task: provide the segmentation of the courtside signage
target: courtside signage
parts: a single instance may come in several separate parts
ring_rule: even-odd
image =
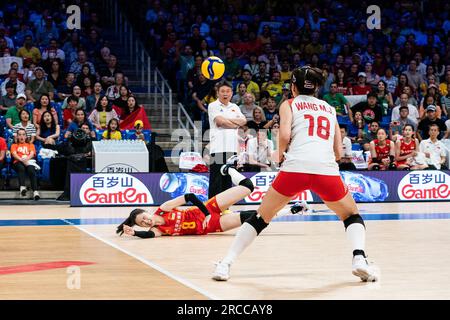
[[[88,205],[92,206],[99,205],[130,205],[134,204],[139,205],[150,204],[154,203],[151,193],[145,185],[136,177],[126,174],[96,174],[87,179],[82,185],[79,191],[79,198],[82,205]]]
[[[400,182],[398,188],[398,195],[401,200],[411,201],[412,200],[434,201],[441,200],[450,200],[450,175],[443,171],[412,171],[405,176]]]

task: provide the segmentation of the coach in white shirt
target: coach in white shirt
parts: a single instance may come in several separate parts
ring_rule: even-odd
[[[424,153],[426,158],[426,161],[430,168],[435,169],[441,170],[442,165],[445,165],[446,157],[446,148],[442,142],[437,139],[440,131],[439,127],[435,124],[431,124],[429,128],[429,132],[430,138],[425,140],[422,140],[420,144],[420,151]]]
[[[208,105],[208,112],[210,128],[210,150],[211,156],[210,167],[209,190],[209,198],[210,198],[227,189],[232,187],[231,178],[228,176],[222,176],[220,172],[221,166],[232,156],[237,154],[238,148],[238,128],[246,124],[246,119],[237,105],[230,102],[233,96],[232,85],[227,82],[221,82],[218,87],[218,99]]]

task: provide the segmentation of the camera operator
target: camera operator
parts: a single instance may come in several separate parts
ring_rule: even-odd
[[[70,201],[70,173],[82,173],[87,172],[87,169],[92,167],[92,142],[96,139],[92,137],[89,123],[85,122],[80,125],[80,128],[76,129],[70,137],[68,142],[60,148],[59,152],[66,157],[67,161],[66,178],[65,176],[64,192],[56,199],[60,201]]]

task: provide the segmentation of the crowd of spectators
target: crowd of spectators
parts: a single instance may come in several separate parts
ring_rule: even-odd
[[[234,90],[233,102],[239,105],[248,121],[247,127],[251,129],[269,129],[268,138],[272,129],[279,126],[277,111],[280,104],[290,97],[289,82],[292,69],[308,64],[322,69],[325,82],[317,96],[336,108],[339,123],[346,128],[347,136],[355,150],[370,151],[370,142],[376,138],[378,129],[384,129],[388,139],[395,141],[402,138],[404,125],[411,124],[419,144],[428,139],[430,125],[436,124],[438,129],[437,139],[449,139],[450,132],[450,4],[446,2],[420,1],[396,1],[382,4],[381,29],[369,30],[366,23],[368,2],[326,0],[322,1],[291,3],[287,12],[283,1],[220,1],[169,1],[149,0],[144,4],[146,13],[145,31],[155,48],[160,48],[160,66],[179,93],[179,99],[190,108],[194,120],[204,120],[208,105],[214,94],[215,83],[204,78],[200,71],[201,62],[207,57],[213,55],[223,59],[225,66],[224,79],[232,82]],[[253,137],[263,142],[265,138],[254,133]]]
[[[137,122],[140,138],[143,129],[150,130],[150,124],[144,110],[127,86],[128,79],[121,69],[119,62],[113,53],[115,48],[102,37],[104,27],[101,20],[103,14],[97,3],[76,1],[81,8],[81,30],[69,30],[66,26],[66,9],[70,1],[54,1],[26,1],[4,2],[0,5],[0,57],[2,69],[0,76],[0,168],[12,168],[19,176],[21,196],[26,196],[24,178],[27,174],[30,178],[34,199],[40,199],[35,181],[39,166],[36,162],[41,148],[51,148],[68,142],[76,130],[86,126],[92,139],[116,139],[129,138],[132,134],[128,134],[124,137],[121,131],[134,130]]]

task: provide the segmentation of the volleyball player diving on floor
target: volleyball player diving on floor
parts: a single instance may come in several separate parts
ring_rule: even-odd
[[[218,194],[204,203],[197,198],[195,194],[189,193],[164,203],[152,214],[143,209],[136,209],[132,210],[128,218],[121,224],[117,228],[116,232],[120,235],[125,234],[142,238],[152,238],[167,235],[203,235],[214,232],[224,232],[241,226],[243,222],[252,216],[256,211],[252,210],[237,212],[221,215],[222,212],[246,197],[251,194],[254,188],[253,183],[232,167],[225,165],[221,169],[223,175],[230,175],[233,183],[235,186],[223,192]],[[278,212],[278,216],[307,212],[308,206],[305,202],[295,204]],[[145,231],[137,231],[132,227],[136,225],[148,229]],[[183,209],[177,207],[191,203],[193,206]]]
[[[367,262],[365,250],[365,225],[352,196],[340,176],[336,160],[340,159],[341,141],[340,129],[337,122],[335,109],[326,102],[313,97],[323,83],[322,73],[320,69],[306,66],[294,70],[291,77],[291,91],[294,98],[283,102],[280,109],[279,149],[276,153],[281,164],[280,171],[263,199],[259,208],[240,226],[225,258],[218,262],[212,276],[213,280],[224,281],[229,280],[230,272],[230,267],[236,259],[256,238],[268,225],[277,212],[289,202],[293,196],[304,190],[310,190],[319,195],[329,209],[335,212],[343,223],[353,252],[352,273],[363,281],[377,281],[378,277],[373,266]]]

